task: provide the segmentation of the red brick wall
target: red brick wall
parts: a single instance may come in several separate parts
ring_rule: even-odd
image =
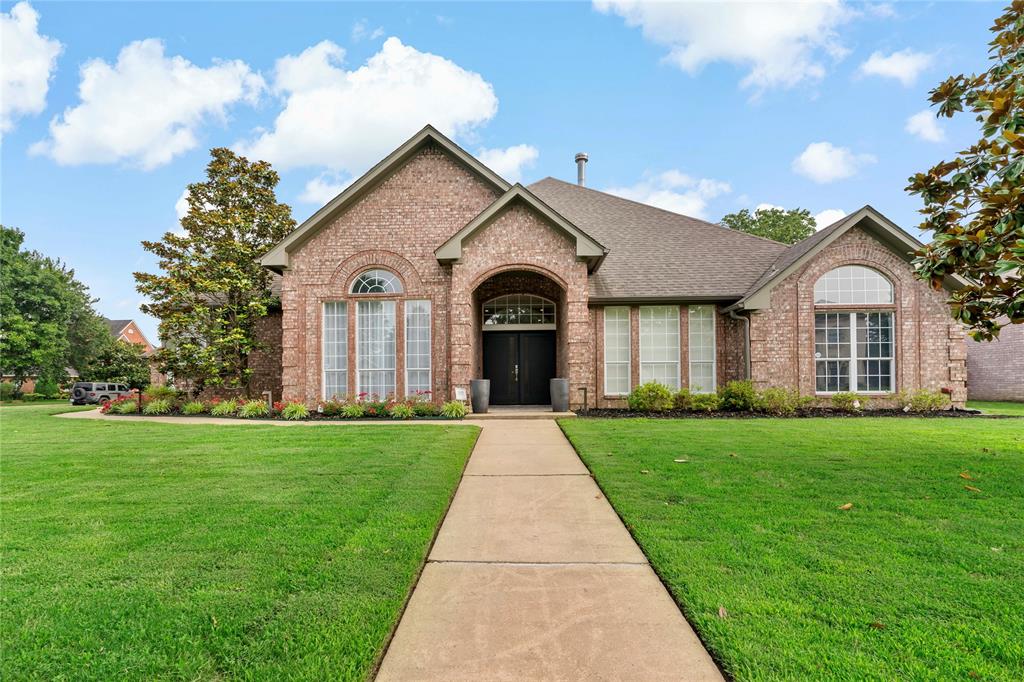
[[[997,340],[990,342],[976,342],[971,339],[967,340],[967,389],[970,399],[984,400],[1024,401],[1024,324],[1008,324],[1001,331]]]
[[[438,263],[433,251],[497,198],[498,192],[437,147],[428,145],[289,256],[292,267],[285,272],[282,283],[283,328],[282,349],[283,392],[288,396],[306,400],[311,406],[321,399],[321,320],[324,301],[349,300],[349,352],[348,375],[350,395],[356,394],[355,349],[355,298],[347,293],[352,280],[365,269],[379,266],[396,273],[403,283],[404,294],[387,298],[396,299],[397,343],[398,353],[396,375],[398,392],[404,393],[404,299],[430,299],[432,306],[432,371],[434,399],[449,398],[449,287],[452,269]]]
[[[250,384],[250,395],[260,397],[264,391],[271,391],[274,401],[280,400],[284,397],[291,398],[291,396],[282,396],[281,342],[282,338],[282,311],[273,308],[268,315],[257,321],[255,339],[265,347],[250,354],[248,365],[253,372]],[[199,398],[205,400],[215,397],[236,397],[244,395],[244,390],[238,389],[208,388],[201,393]],[[160,385],[166,383],[166,376],[156,372],[155,368],[151,364],[151,382]]]
[[[895,351],[895,387],[897,391],[919,389],[950,390],[955,405],[962,405],[965,400],[964,333],[949,315],[945,292],[937,292],[915,278],[911,266],[863,230],[855,227],[828,246],[799,271],[792,274],[773,289],[770,308],[751,315],[752,374],[756,385],[798,388],[803,395],[815,395],[813,287],[818,278],[829,270],[844,264],[859,264],[874,268],[890,279],[895,287],[895,304],[887,309],[893,310],[896,338]]]

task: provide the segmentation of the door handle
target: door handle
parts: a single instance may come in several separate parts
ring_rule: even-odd
[[[517,363],[514,366],[514,382],[518,382],[519,367]]]

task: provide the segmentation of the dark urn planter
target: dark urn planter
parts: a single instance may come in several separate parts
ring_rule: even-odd
[[[488,412],[489,404],[490,384],[490,380],[486,379],[470,380],[470,392],[472,412],[476,414],[483,414]]]
[[[550,390],[552,409],[553,412],[567,412],[569,409],[569,380],[564,378],[552,378],[550,381]]]

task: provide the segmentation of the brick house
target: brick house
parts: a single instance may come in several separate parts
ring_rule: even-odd
[[[965,401],[965,347],[963,331],[949,317],[945,291],[934,291],[914,278],[909,255],[920,243],[868,206],[792,247],[583,187],[584,155],[578,156],[578,184],[547,178],[527,187],[507,182],[429,125],[309,218],[260,260],[280,276],[281,316],[269,318],[267,336],[280,344],[280,366],[266,370],[269,382],[278,371],[282,395],[314,404],[329,397],[430,391],[436,401],[468,394],[470,379],[490,378],[492,404],[547,404],[549,378],[569,378],[572,406],[619,406],[633,386],[651,380],[708,392],[727,381],[749,377],[758,385],[790,387],[821,398],[846,389],[872,394],[880,403],[897,391],[922,388],[947,391],[957,406]]]
[[[973,400],[1024,401],[1024,324],[1008,324],[1002,329],[998,339],[988,342],[976,342],[971,339],[967,339],[967,387],[969,397]]]
[[[150,383],[156,385],[166,384],[167,376],[158,371],[154,354],[159,348],[152,345],[135,322],[131,319],[116,320],[104,318],[111,335],[118,341],[141,346],[143,350],[143,355],[149,360],[150,378]]]

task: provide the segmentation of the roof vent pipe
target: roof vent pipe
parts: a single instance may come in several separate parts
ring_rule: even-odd
[[[577,184],[583,188],[585,185],[585,167],[588,160],[588,154],[581,152],[575,155],[575,159],[577,166]]]

